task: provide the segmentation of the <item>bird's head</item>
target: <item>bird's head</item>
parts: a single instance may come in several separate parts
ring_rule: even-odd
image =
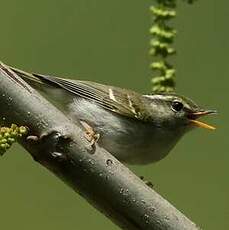
[[[144,96],[148,101],[150,105],[148,109],[151,116],[152,122],[155,122],[157,126],[162,127],[165,129],[176,130],[187,131],[195,127],[200,127],[211,130],[216,128],[203,122],[198,119],[203,116],[211,114],[215,114],[217,112],[214,110],[207,110],[202,108],[188,98],[174,94],[155,94],[153,95],[146,95]]]

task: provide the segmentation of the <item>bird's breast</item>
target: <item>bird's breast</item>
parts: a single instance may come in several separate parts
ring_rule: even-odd
[[[104,148],[121,161],[132,164],[146,164],[160,160],[166,156],[177,141],[176,135],[168,135],[168,133],[155,126],[151,123],[145,123],[135,119],[128,118],[104,109],[95,104],[92,103],[85,100],[77,101],[77,106],[72,105],[70,110],[73,119],[78,119],[88,123],[93,128],[95,132],[101,134],[97,144]]]

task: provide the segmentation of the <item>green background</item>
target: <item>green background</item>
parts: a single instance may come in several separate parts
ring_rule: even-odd
[[[148,52],[150,19],[149,6],[154,2],[150,0],[67,0],[63,1],[45,0],[36,1],[28,0],[0,0],[1,9],[0,58],[3,62],[25,70],[91,80],[134,89],[141,92],[150,92],[150,77]],[[192,98],[200,104],[210,108],[215,108],[219,109],[219,115],[207,119],[211,124],[215,124],[218,128],[215,132],[199,129],[187,134],[173,150],[167,158],[156,164],[145,166],[130,167],[139,175],[143,175],[154,184],[156,190],[199,225],[208,230],[223,229],[229,229],[229,191],[228,168],[229,157],[228,150],[228,124],[227,120],[229,109],[228,100],[229,66],[228,62],[229,46],[229,31],[228,27],[229,11],[229,2],[225,0],[218,1],[212,0],[199,0],[192,7],[179,0],[178,16],[175,23],[179,33],[175,43],[179,54],[176,58],[176,65],[178,70],[177,83],[177,91]],[[45,169],[33,161],[29,155],[19,146],[15,145],[0,161],[0,228],[6,230],[17,229],[30,230],[47,229],[51,230],[74,229],[118,229],[115,225],[94,209],[83,199]]]

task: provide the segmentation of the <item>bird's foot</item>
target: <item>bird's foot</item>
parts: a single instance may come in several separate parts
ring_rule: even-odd
[[[93,128],[85,122],[83,121],[80,122],[83,127],[85,130],[85,137],[90,144],[91,148],[92,146],[93,148],[98,141],[100,137],[100,134],[95,132]]]
[[[147,180],[145,180],[144,176],[140,176],[140,178],[148,187],[153,188],[154,186],[152,182]]]

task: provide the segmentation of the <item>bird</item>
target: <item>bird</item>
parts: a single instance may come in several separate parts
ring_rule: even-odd
[[[96,140],[97,144],[108,151],[121,162],[129,164],[140,165],[153,163],[161,160],[167,156],[183,135],[196,127],[200,127],[211,130],[216,128],[198,120],[200,117],[211,114],[215,114],[216,110],[206,110],[199,106],[189,98],[173,93],[142,94],[132,90],[111,86],[89,81],[67,79],[53,76],[26,72],[10,66],[12,71],[24,80],[31,86],[64,112],[72,121],[82,124],[82,127],[88,135],[89,139]]]

